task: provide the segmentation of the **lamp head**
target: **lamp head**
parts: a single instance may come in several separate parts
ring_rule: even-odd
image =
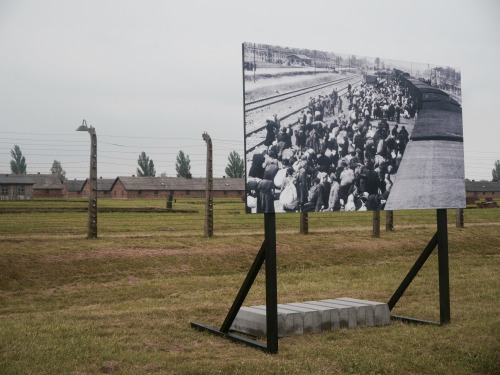
[[[93,126],[88,127],[85,118],[82,123],[83,124],[79,126],[76,130],[77,131],[88,131],[93,128],[91,127]]]

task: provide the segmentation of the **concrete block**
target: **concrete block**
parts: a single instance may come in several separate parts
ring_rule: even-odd
[[[243,305],[240,309],[230,329],[236,331],[245,333],[253,336],[260,337],[266,337],[267,333],[266,326],[267,326],[266,319],[266,312],[261,310],[250,307],[244,307]],[[278,320],[278,337],[284,330],[284,326],[280,327],[279,318]]]
[[[303,329],[304,333],[319,333],[322,329],[321,325],[322,325],[321,315],[319,311],[303,304],[299,303],[290,303],[288,304],[278,304],[278,308],[282,308],[298,312],[300,313],[303,319]]]
[[[283,308],[278,306],[278,330],[281,324],[284,328],[282,336],[300,335],[304,333],[304,324],[303,319],[300,313],[295,311]],[[255,308],[265,312],[267,307],[264,305],[260,305],[258,306],[252,306]],[[280,338],[280,334],[278,331],[278,335]]]
[[[352,306],[348,306],[343,304],[339,304],[334,302],[322,301],[309,301],[306,303],[321,306],[329,307],[337,311],[339,315],[339,328],[353,328],[357,327],[357,319],[356,314],[357,316],[356,309]]]
[[[373,311],[371,307],[365,304],[357,302],[350,301],[346,301],[339,299],[335,299],[333,300],[324,300],[326,301],[330,301],[338,304],[355,307],[356,312],[357,326],[359,327],[370,326],[374,326],[374,316]]]
[[[335,330],[341,328],[351,328],[378,325],[385,325],[390,323],[390,312],[387,304],[378,302],[349,298],[338,298],[318,301],[308,301],[299,303],[279,304],[277,317],[279,337],[309,333],[315,333],[327,330]],[[230,329],[258,337],[267,337],[266,305],[248,307],[241,307]]]
[[[385,303],[378,302],[351,298],[339,298],[336,300],[350,301],[352,302],[363,303],[369,306],[373,309],[374,319],[374,325],[377,326],[386,325],[390,324],[390,311],[388,305]]]
[[[307,301],[309,302],[297,303],[293,305],[300,305],[314,309],[318,311],[321,317],[321,327],[322,331],[336,330],[340,328],[340,323],[339,312],[336,308],[329,306],[322,306],[314,303],[315,301]]]

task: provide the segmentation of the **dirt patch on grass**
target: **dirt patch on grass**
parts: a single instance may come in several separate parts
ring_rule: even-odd
[[[233,250],[230,248],[210,248],[208,249],[204,247],[195,248],[178,249],[142,248],[136,248],[130,249],[126,248],[118,249],[101,249],[94,251],[76,253],[74,259],[78,260],[99,259],[126,259],[163,256],[190,255],[224,254]]]

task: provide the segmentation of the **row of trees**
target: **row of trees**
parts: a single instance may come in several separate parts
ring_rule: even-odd
[[[231,151],[228,158],[228,164],[224,171],[229,178],[244,178],[244,163],[239,154],[235,151]],[[156,174],[153,160],[149,158],[144,151],[139,155],[138,162],[137,174],[139,177],[150,176],[155,176]],[[181,150],[176,158],[176,171],[178,177],[187,177],[191,175],[191,168],[189,155],[187,155]]]
[[[228,164],[225,169],[226,175],[230,178],[240,178],[244,177],[244,162],[236,151],[232,151],[229,155],[228,160]],[[26,160],[19,146],[15,145],[11,152],[12,159],[10,163],[12,174],[27,174],[27,167]],[[143,151],[139,156],[138,161],[137,175],[140,177],[151,176],[156,176],[156,172],[153,160]],[[177,176],[182,177],[188,177],[191,173],[191,169],[189,155],[187,155],[181,150],[176,158],[176,168]],[[64,171],[60,162],[56,160],[54,160],[51,170],[51,174],[59,176],[60,180],[64,182],[66,179],[66,172]]]

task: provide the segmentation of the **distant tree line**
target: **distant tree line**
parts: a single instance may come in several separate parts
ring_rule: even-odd
[[[228,164],[225,170],[227,177],[232,178],[240,178],[244,177],[245,167],[244,162],[240,156],[236,151],[231,151],[228,158]],[[20,175],[27,173],[27,166],[26,159],[18,145],[14,145],[13,149],[11,149],[11,158],[10,165],[12,174]],[[137,162],[138,164],[137,173],[138,177],[156,176],[156,172],[153,160],[143,151],[139,155]],[[175,166],[178,177],[189,177],[191,173],[190,157],[181,150],[177,156]],[[57,175],[62,182],[66,181],[66,171],[64,170],[60,161],[54,159],[50,172],[53,175]],[[167,173],[162,173],[160,176],[165,177]]]

